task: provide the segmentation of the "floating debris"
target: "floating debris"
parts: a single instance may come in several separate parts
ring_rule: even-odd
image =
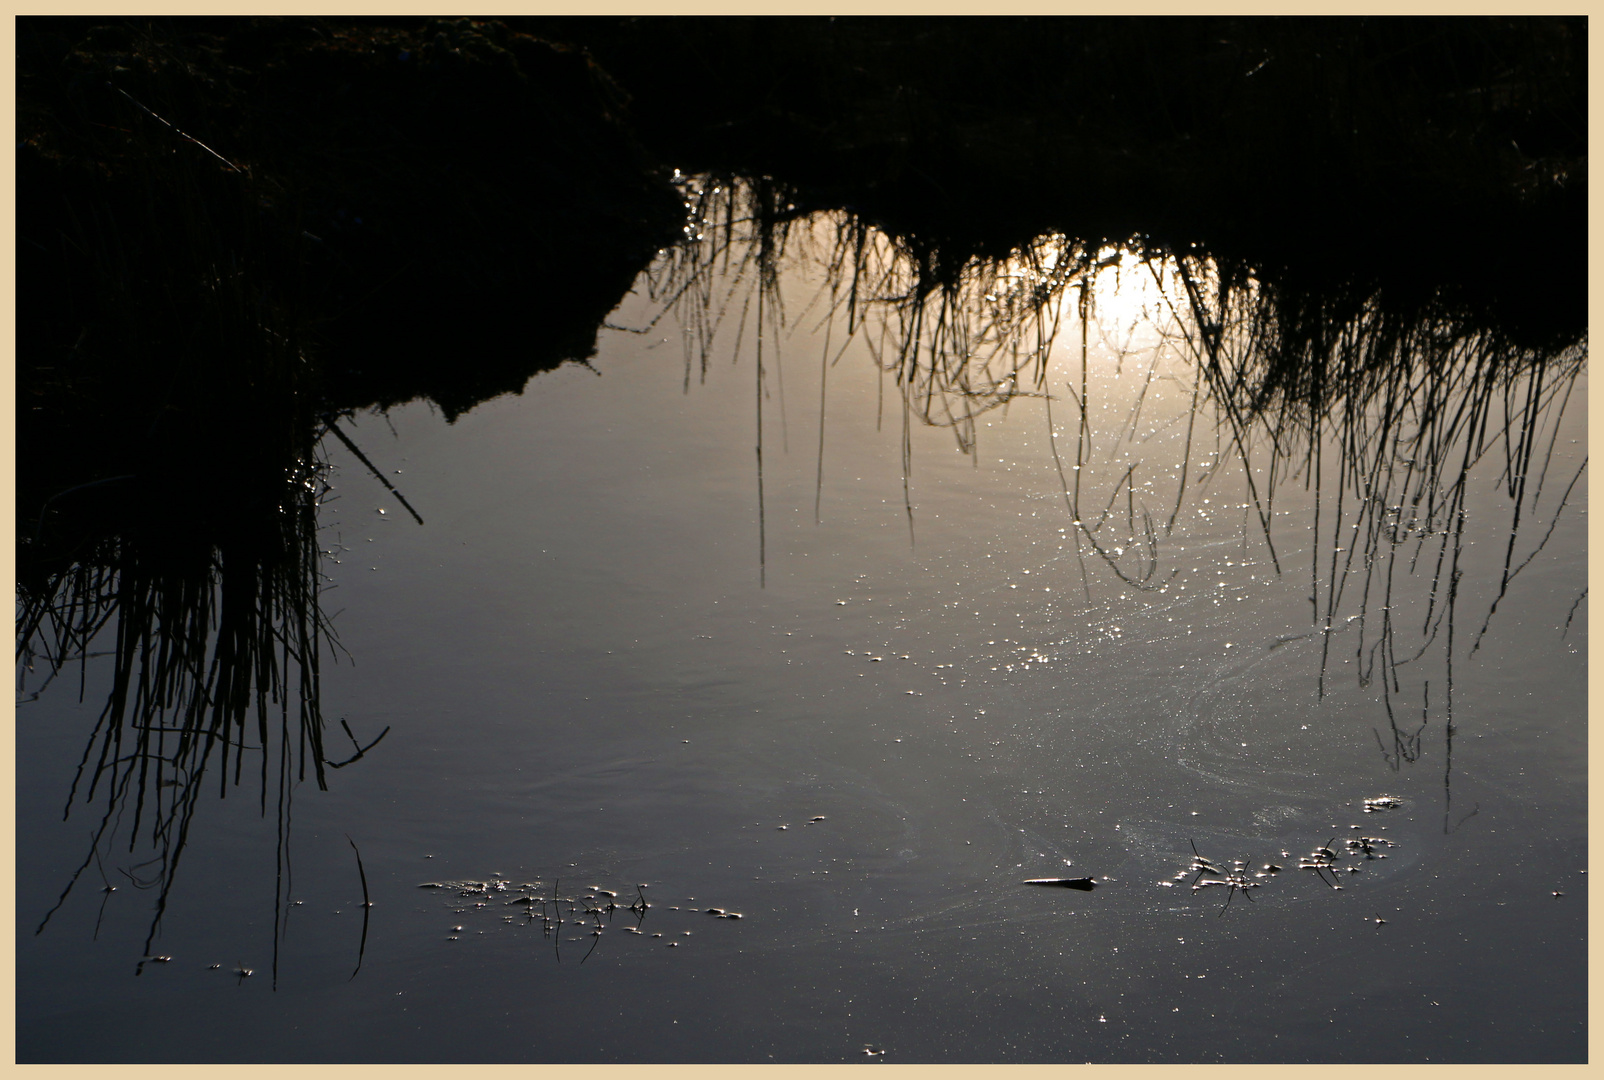
[[[1378,846],[1392,847],[1397,846],[1394,841],[1386,838],[1361,836],[1347,841],[1347,846],[1350,851],[1362,851],[1368,859],[1387,858],[1385,854],[1377,855],[1374,850]]]
[[[423,882],[419,887],[456,890],[461,895],[488,897],[511,890],[499,906],[519,908],[518,912],[495,911],[496,916],[510,930],[538,924],[543,938],[552,941],[561,958],[561,944],[591,942],[584,958],[589,958],[607,930],[615,929],[632,936],[647,937],[642,925],[652,907],[644,895],[649,883],[636,884],[637,898],[626,906],[619,904],[617,891],[593,884],[576,893],[564,891],[561,878],[544,885],[535,881],[516,885],[498,873],[485,880]],[[692,903],[684,906],[686,913],[703,911],[715,918],[740,919],[742,914],[720,907],[698,908]],[[450,907],[459,901],[449,898],[443,906],[459,915],[497,905],[480,900],[466,907]],[[456,942],[467,927],[458,924],[448,929],[446,940]],[[691,935],[691,930],[678,930],[672,936]],[[669,911],[681,911],[680,905],[667,905]],[[619,912],[626,912],[634,918],[618,918]],[[650,937],[663,938],[664,933],[651,933]]]
[[[1195,872],[1197,876],[1193,882],[1193,888],[1196,889],[1198,880],[1207,875],[1223,878],[1225,874],[1221,871],[1208,859],[1202,856],[1197,850],[1194,842],[1189,839],[1188,842],[1193,852],[1193,859],[1187,871],[1177,875],[1177,880],[1184,880],[1185,874]]]
[[[1381,812],[1398,808],[1403,805],[1403,800],[1397,797],[1389,795],[1382,795],[1372,798],[1364,798],[1363,807],[1365,813]]]
[[[1336,837],[1332,837],[1324,846],[1320,847],[1301,859],[1298,865],[1299,869],[1313,871],[1332,888],[1340,891],[1341,887],[1335,884],[1335,862],[1341,857],[1329,847]],[[1325,875],[1328,871],[1332,873],[1332,880],[1327,880]]]
[[[455,889],[461,896],[486,896],[496,892],[515,891],[523,893],[538,893],[544,888],[540,882],[527,882],[515,884],[508,879],[494,878],[488,881],[427,881],[419,884],[417,888],[434,889]]]
[[[1252,897],[1248,894],[1247,890],[1260,887],[1260,883],[1249,876],[1248,871],[1249,860],[1236,860],[1230,871],[1211,880],[1203,881],[1201,872],[1192,887],[1193,891],[1200,891],[1205,888],[1215,886],[1224,886],[1228,888],[1227,898],[1219,913],[1222,917],[1237,891],[1242,891],[1251,902]],[[1199,856],[1195,861],[1208,862]],[[1217,869],[1212,873],[1219,874]]]
[[[876,1057],[885,1055],[885,1050],[881,1047],[870,1044],[863,1047],[862,1054],[868,1057]]]
[[[1076,878],[1048,878],[1026,879],[1023,884],[1042,886],[1054,886],[1075,889],[1083,891],[1090,891],[1094,889],[1097,883],[1095,879],[1090,877],[1078,877]]]

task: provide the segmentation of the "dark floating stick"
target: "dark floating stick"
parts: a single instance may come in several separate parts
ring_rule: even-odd
[[[1092,891],[1096,886],[1095,878],[1088,877],[1079,877],[1077,878],[1047,878],[1027,879],[1023,883],[1029,885],[1062,887],[1084,891]]]

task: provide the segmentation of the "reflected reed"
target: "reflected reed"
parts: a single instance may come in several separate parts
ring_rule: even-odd
[[[764,403],[771,374],[784,400],[778,355],[791,327],[824,328],[815,517],[821,500],[827,373],[855,341],[893,384],[902,427],[902,479],[911,540],[913,525],[911,426],[948,427],[964,453],[976,454],[979,419],[1019,398],[1042,399],[1086,598],[1091,599],[1088,553],[1123,587],[1162,594],[1170,589],[1163,548],[1189,495],[1234,457],[1245,488],[1243,540],[1256,535],[1278,576],[1285,572],[1274,525],[1277,488],[1295,483],[1313,491],[1309,580],[1312,629],[1322,643],[1316,694],[1325,696],[1337,634],[1351,631],[1360,687],[1378,685],[1390,735],[1376,740],[1392,769],[1419,757],[1422,730],[1432,714],[1429,678],[1411,684],[1407,696],[1421,701],[1420,720],[1402,718],[1406,667],[1435,652],[1443,663],[1439,708],[1445,731],[1445,786],[1451,769],[1455,647],[1463,646],[1466,498],[1474,471],[1494,469],[1509,521],[1498,582],[1463,654],[1476,653],[1513,581],[1545,547],[1578,488],[1587,460],[1551,477],[1561,420],[1586,369],[1586,337],[1548,347],[1516,343],[1450,289],[1400,291],[1362,280],[1306,287],[1295,276],[1133,239],[1123,244],[1094,244],[1061,235],[1041,236],[1003,258],[946,259],[936,244],[882,232],[849,210],[801,211],[805,196],[772,180],[680,176],[689,215],[685,243],[663,254],[648,277],[653,300],[685,325],[686,387],[695,371],[704,377],[720,333],[738,358],[749,319],[769,352],[757,368],[760,522]],[[1118,433],[1094,431],[1091,344],[1111,337],[1100,305],[1126,306],[1131,289],[1141,296],[1141,322],[1158,344]],[[1191,389],[1180,462],[1119,464],[1116,450],[1135,441],[1144,402],[1164,364],[1180,365],[1158,377]],[[783,266],[821,275],[822,284],[800,310],[788,313],[779,283]],[[1073,449],[1052,416],[1055,407],[1073,409]],[[1093,492],[1093,464],[1114,465],[1115,482]],[[1419,591],[1423,618],[1405,623],[1403,595]],[[1198,464],[1194,443],[1215,445]],[[1584,589],[1564,621],[1567,634]]]
[[[319,682],[321,652],[335,640],[320,605],[321,571],[316,509],[326,489],[323,464],[309,457],[284,479],[282,504],[218,537],[178,537],[127,525],[82,541],[64,565],[25,567],[18,586],[18,690],[37,694],[76,664],[83,694],[89,660],[110,636],[109,688],[71,785],[64,814],[77,805],[103,807],[88,854],[39,928],[43,928],[89,866],[118,846],[148,856],[123,873],[136,888],[157,893],[146,953],[157,932],[209,774],[219,797],[255,778],[264,817],[272,795],[278,826],[281,887],[287,885],[291,790],[308,776],[326,788]]]

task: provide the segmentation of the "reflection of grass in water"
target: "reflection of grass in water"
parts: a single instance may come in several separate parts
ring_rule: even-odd
[[[1097,253],[1063,237],[1048,237],[1028,247],[1011,263],[972,259],[957,267],[942,264],[940,250],[895,241],[849,213],[831,214],[823,230],[800,213],[784,187],[766,179],[754,182],[721,178],[688,178],[685,182],[690,219],[685,243],[666,252],[648,275],[649,294],[686,325],[686,386],[696,368],[704,378],[718,334],[733,322],[735,356],[739,355],[749,317],[756,311],[760,489],[763,404],[768,394],[762,351],[765,312],[784,418],[780,347],[788,330],[816,322],[827,328],[821,366],[819,488],[822,484],[825,383],[830,369],[854,338],[867,346],[881,375],[881,420],[885,377],[891,377],[899,393],[905,507],[912,537],[911,430],[915,422],[951,428],[964,452],[974,452],[979,417],[1040,390],[1059,320],[1057,301],[1066,286],[1097,266]],[[807,258],[825,267],[825,288],[798,313],[788,316],[779,284],[780,267],[787,258]],[[845,339],[832,355],[831,343],[837,317],[845,318]]]
[[[1354,660],[1361,688],[1379,682],[1391,739],[1375,738],[1392,768],[1420,757],[1422,733],[1431,716],[1430,679],[1419,681],[1420,719],[1404,720],[1401,715],[1405,668],[1442,643],[1445,789],[1451,768],[1456,609],[1461,599],[1469,482],[1476,466],[1494,467],[1510,515],[1497,591],[1466,655],[1476,652],[1510,584],[1547,544],[1586,466],[1585,456],[1562,489],[1549,477],[1563,414],[1586,365],[1585,341],[1553,350],[1518,348],[1489,331],[1469,328],[1444,304],[1390,310],[1383,297],[1360,293],[1315,296],[1227,282],[1184,260],[1180,269],[1194,327],[1186,340],[1248,476],[1255,458],[1264,464],[1266,513],[1278,482],[1301,482],[1315,490],[1309,603],[1322,645],[1318,692],[1324,696],[1335,634],[1354,624]],[[1396,613],[1403,580],[1424,571],[1429,583],[1418,633]],[[1521,549],[1521,527],[1548,516],[1542,536]],[[1335,492],[1325,489],[1333,468],[1322,459],[1335,448]]]
[[[309,465],[285,487],[293,496],[278,508],[277,527],[265,536],[188,546],[119,533],[94,540],[69,566],[23,579],[19,600],[19,682],[42,661],[51,680],[75,661],[84,664],[92,646],[112,635],[111,686],[72,783],[66,812],[76,803],[104,806],[89,853],[56,904],[58,909],[86,868],[125,836],[128,853],[147,847],[149,858],[125,874],[138,888],[154,888],[158,898],[149,938],[157,932],[209,770],[219,797],[259,777],[261,811],[266,815],[270,791],[275,794],[279,833],[281,887],[286,870],[290,791],[309,775],[325,787],[323,724],[319,703],[319,654],[328,631],[319,603],[320,570],[316,534],[316,506],[322,491],[321,468]]]
[[[1445,752],[1452,761],[1452,676],[1470,475],[1482,463],[1496,464],[1510,519],[1498,589],[1469,651],[1475,652],[1511,582],[1546,545],[1585,468],[1585,458],[1565,484],[1548,476],[1565,407],[1586,365],[1585,339],[1547,348],[1516,345],[1447,292],[1416,291],[1404,299],[1362,282],[1312,288],[1190,251],[1088,245],[1064,236],[1043,236],[1004,258],[951,262],[917,238],[888,236],[844,209],[803,217],[797,196],[768,180],[752,183],[722,178],[687,178],[687,243],[662,257],[651,276],[652,295],[687,326],[686,382],[698,360],[703,374],[720,331],[734,321],[737,356],[751,305],[768,308],[775,352],[787,327],[826,331],[821,367],[818,489],[822,489],[825,388],[828,371],[855,340],[896,387],[903,425],[902,468],[911,535],[911,423],[950,427],[963,451],[975,454],[978,419],[1022,396],[1043,398],[1077,553],[1091,552],[1126,587],[1165,592],[1160,540],[1172,532],[1193,473],[1193,430],[1200,415],[1212,412],[1217,451],[1196,482],[1207,482],[1223,454],[1239,462],[1257,532],[1279,574],[1273,526],[1277,488],[1299,482],[1314,493],[1310,604],[1323,647],[1317,691],[1324,696],[1334,634],[1354,622],[1360,686],[1379,684],[1393,739],[1381,751],[1395,769],[1419,756],[1421,730],[1431,714],[1430,680],[1420,681],[1421,723],[1399,719],[1404,667],[1442,645]],[[1093,503],[1083,477],[1094,458],[1088,336],[1110,274],[1149,274],[1158,310],[1151,316],[1167,350],[1192,368],[1192,405],[1173,502],[1147,505],[1133,464]],[[800,312],[787,318],[779,285],[782,259],[821,268],[824,284]],[[1396,613],[1404,579],[1422,575],[1427,587],[1418,633]],[[1077,413],[1073,456],[1061,448],[1050,410],[1064,398]],[[1133,429],[1154,374],[1151,368],[1117,442]],[[1541,539],[1522,550],[1521,526],[1548,517]],[[1070,371],[1052,370],[1068,351]]]
[[[845,211],[803,221],[786,190],[773,183],[699,177],[685,181],[691,218],[687,243],[668,251],[651,270],[650,293],[692,330],[686,341],[687,378],[697,362],[704,377],[716,335],[734,319],[737,355],[754,299],[763,299],[776,314],[772,329],[777,341],[785,328],[829,324],[842,315],[847,336],[859,334],[882,370],[903,387],[904,403],[921,422],[952,427],[966,452],[974,447],[975,419],[1003,405],[1045,377],[1044,359],[1059,326],[1057,302],[1066,286],[1107,263],[1107,255],[1060,236],[1042,238],[1006,261],[970,260],[958,267],[943,264],[940,251],[890,237]],[[805,258],[825,267],[825,289],[799,312],[787,319],[776,275],[786,257]],[[754,277],[764,283],[763,297],[751,293]]]

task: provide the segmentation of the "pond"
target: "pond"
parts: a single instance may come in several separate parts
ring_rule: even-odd
[[[590,365],[568,364],[448,421],[425,401],[333,419],[316,469],[311,600],[281,608],[249,663],[270,665],[285,694],[164,773],[110,737],[118,616],[46,687],[47,662],[24,672],[18,708],[18,1057],[25,1061],[1281,1062],[1583,1060],[1586,1052],[1586,348],[1526,353],[1439,320],[1400,324],[1374,305],[1354,304],[1308,347],[1323,380],[1304,387],[1266,356],[1294,335],[1255,280],[1230,280],[1212,263],[1048,237],[943,289],[923,292],[897,246],[840,211],[754,225],[744,189],[684,178],[695,229],[725,213],[740,226],[662,253],[606,322]]]

